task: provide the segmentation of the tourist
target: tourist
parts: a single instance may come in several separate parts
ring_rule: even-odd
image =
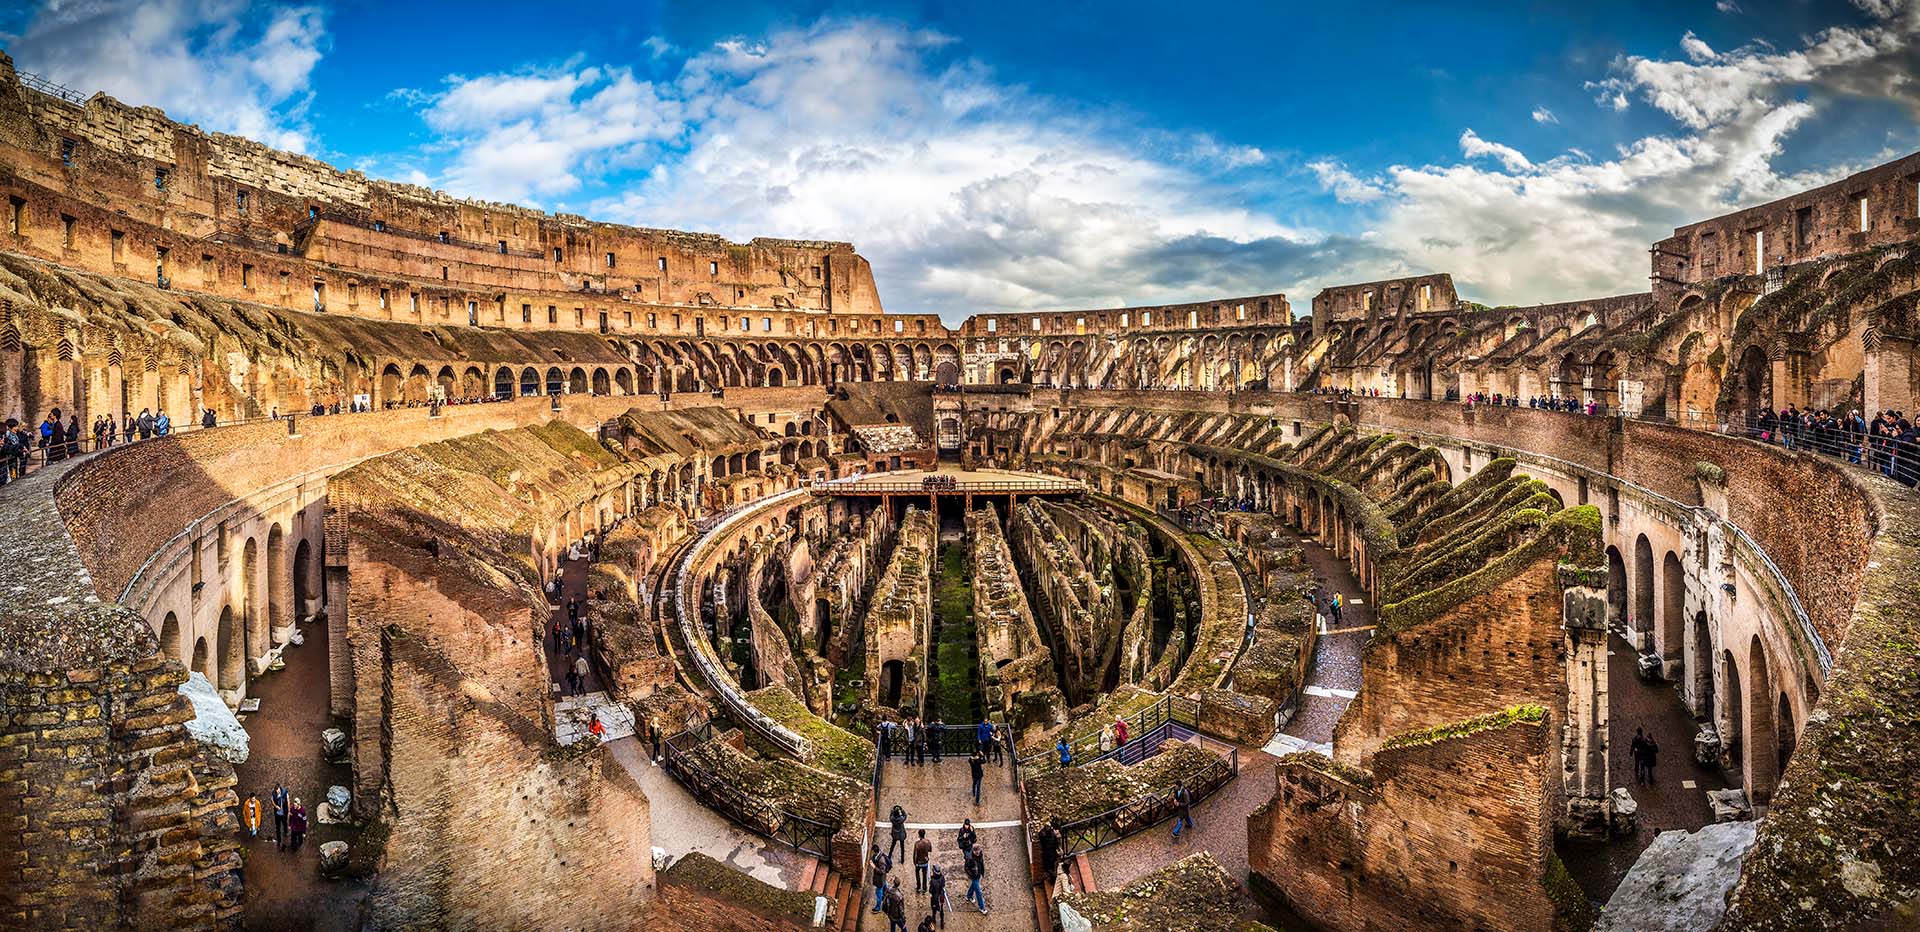
[[[91,432],[94,442],[94,447],[97,451],[108,446],[111,433],[107,419],[97,415],[91,427]]]
[[[250,792],[242,807],[242,820],[248,832],[249,838],[257,837],[262,815],[262,806],[256,792]]]
[[[930,912],[926,922],[931,922],[938,918],[939,927],[943,929],[946,915],[950,905],[944,872],[938,864],[931,866],[928,886],[929,908]]]
[[[926,765],[926,752],[928,740],[926,724],[916,715],[913,719],[914,735],[912,747],[916,766],[922,766]]]
[[[1332,597],[1329,604],[1332,624],[1336,626],[1341,623],[1344,600],[1343,596],[1336,592]]]
[[[907,932],[907,926],[904,896],[901,892],[897,878],[891,878],[887,885],[883,903],[883,911],[889,920],[888,932]]]
[[[1119,749],[1124,747],[1130,736],[1128,726],[1123,717],[1117,716],[1113,726],[1115,749]]]
[[[289,793],[283,785],[276,783],[270,795],[275,826],[276,848],[285,851],[289,818]]]
[[[586,691],[590,675],[590,665],[583,651],[574,661],[574,668],[578,685],[576,691],[576,695]]]
[[[902,724],[902,731],[904,742],[903,764],[914,767],[917,748],[920,742],[917,723],[910,715]]]
[[[890,719],[885,719],[879,723],[879,747],[882,760],[890,760],[893,748],[896,723]]]
[[[940,718],[936,718],[929,727],[930,732],[929,741],[935,763],[940,763],[943,759],[944,742],[946,727]]]
[[[1007,748],[1011,747],[1011,737],[1007,726],[1003,724],[996,731],[990,727],[990,753],[993,763],[997,766],[1004,765],[1004,754]]]
[[[976,903],[982,916],[989,912],[982,884],[986,871],[983,852],[980,846],[975,845],[970,850],[965,863],[966,872],[969,879],[968,900]]]
[[[1057,739],[1055,750],[1058,756],[1059,766],[1064,769],[1071,766],[1072,760],[1072,752],[1064,734]]]
[[[217,426],[217,417],[214,411],[209,408],[204,408],[201,423],[202,428],[212,428]]]
[[[1038,838],[1041,855],[1043,882],[1051,887],[1059,867],[1059,857],[1062,838],[1058,829],[1058,819],[1049,821],[1042,829]]]
[[[1181,780],[1176,780],[1172,793],[1172,798],[1176,808],[1177,816],[1173,830],[1173,839],[1178,840],[1183,829],[1193,827],[1193,820],[1191,814],[1191,795]]]
[[[889,818],[891,827],[890,843],[887,852],[891,859],[895,846],[899,848],[901,860],[908,855],[906,815],[904,808],[896,803],[890,810]]]
[[[662,730],[656,725],[649,721],[648,725],[652,746],[652,760],[656,765],[662,757]]]
[[[1653,782],[1653,767],[1658,748],[1656,743],[1651,736],[1644,734],[1644,730],[1636,727],[1636,733],[1630,745],[1630,753],[1633,763],[1636,784]]]
[[[137,429],[137,425],[134,417],[130,414],[125,414],[122,427],[122,443],[132,443]]]
[[[300,849],[304,840],[308,827],[307,815],[301,801],[297,798],[293,798],[288,819],[288,828],[290,839],[290,849],[296,852]]]
[[[925,892],[928,879],[928,872],[932,843],[928,840],[925,829],[920,829],[913,850],[913,863],[916,881],[916,892]]]
[[[992,754],[990,749],[994,742],[995,734],[993,724],[983,719],[975,728],[976,743],[981,753]]]
[[[1111,752],[1115,748],[1114,739],[1114,733],[1112,727],[1104,725],[1101,728],[1098,747],[1102,757]]]
[[[936,928],[936,921],[934,913],[930,913],[924,917],[917,928],[916,932],[933,932]]]
[[[874,901],[870,912],[880,912],[883,905],[887,876],[892,864],[891,860],[876,844],[871,846],[872,850],[869,860],[870,882],[874,889]]]
[[[592,735],[599,739],[601,743],[605,743],[605,735],[606,729],[604,725],[596,712],[592,716],[591,723],[588,730]]]
[[[157,413],[154,422],[153,430],[156,437],[164,437],[169,435],[171,431],[171,422],[167,414],[163,411]]]
[[[965,818],[958,832],[956,843],[964,858],[970,853],[977,843],[977,832],[972,825],[970,818]]]
[[[153,436],[154,424],[154,419],[149,409],[143,408],[137,420],[137,427],[140,439],[148,439]]]
[[[985,756],[977,747],[969,759],[969,766],[972,782],[972,790],[975,806],[981,805],[981,794],[984,772]]]
[[[80,419],[76,412],[71,415],[66,432],[67,452],[68,456],[78,456],[81,452],[82,437]]]

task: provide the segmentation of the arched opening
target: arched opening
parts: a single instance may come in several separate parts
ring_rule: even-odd
[[[771,387],[782,387],[785,382],[785,376],[782,370],[776,367],[772,367],[767,370],[767,385]]]
[[[573,394],[585,394],[588,390],[588,378],[584,369],[575,366],[568,375],[566,392]]]
[[[1749,752],[1746,756],[1747,779],[1746,784],[1749,800],[1756,805],[1769,801],[1777,780],[1777,746],[1773,713],[1775,699],[1767,657],[1764,647],[1756,633],[1749,642],[1748,690],[1744,703],[1748,718],[1745,731]]]
[[[540,382],[537,370],[531,367],[527,367],[522,371],[520,379],[520,396],[534,396],[540,394]]]
[[[1775,726],[1777,733],[1777,752],[1776,773],[1783,773],[1787,767],[1797,743],[1794,723],[1795,719],[1789,696],[1783,691],[1778,694]]]
[[[1672,666],[1682,665],[1684,658],[1684,630],[1685,624],[1684,607],[1685,585],[1684,571],[1677,555],[1669,550],[1664,556],[1661,573],[1662,599],[1659,627],[1662,642],[1659,646],[1662,659]]]
[[[615,371],[614,376],[614,383],[620,395],[634,395],[634,381],[629,371],[623,368]]]
[[[396,402],[400,399],[402,379],[402,374],[397,365],[389,364],[381,372],[379,388],[380,388],[380,403]]]
[[[210,683],[215,682],[217,673],[213,668],[207,641],[204,637],[196,639],[189,669],[202,674]]]
[[[1721,729],[1726,758],[1735,772],[1742,771],[1745,746],[1744,696],[1738,667],[1732,650],[1724,650],[1723,656],[1726,684],[1725,692],[1726,706],[1725,727]]]
[[[595,368],[591,378],[591,392],[596,395],[607,395],[611,393],[611,382],[607,371],[603,368]]]
[[[1633,590],[1633,599],[1630,618],[1631,628],[1642,640],[1635,646],[1645,650],[1647,645],[1645,638],[1653,629],[1654,613],[1653,556],[1649,539],[1643,534],[1637,537],[1634,547],[1635,557],[1632,582]]]
[[[1695,697],[1694,709],[1697,718],[1712,723],[1714,714],[1714,673],[1712,666],[1713,647],[1707,614],[1703,610],[1696,613],[1693,619],[1693,662],[1690,677],[1694,683]]]
[[[1738,377],[1738,414],[1746,418],[1749,425],[1753,424],[1761,413],[1772,408],[1771,366],[1764,352],[1757,346],[1749,346],[1741,356]]]
[[[822,656],[826,656],[832,633],[832,622],[831,603],[826,599],[815,599],[816,652]]]
[[[557,367],[550,367],[546,374],[546,394],[551,395],[558,395],[563,393],[565,383],[563,372]]]
[[[957,386],[959,379],[958,365],[950,361],[941,361],[935,369],[935,381],[940,385],[946,387]]]
[[[269,629],[291,625],[293,620],[288,614],[287,591],[288,567],[285,561],[284,532],[277,523],[269,531],[265,566],[267,597],[266,623]]]
[[[514,394],[514,380],[511,370],[506,367],[501,367],[496,374],[494,382],[494,396],[499,399],[511,399]]]
[[[294,561],[291,570],[291,579],[293,590],[293,603],[292,608],[296,619],[310,613],[310,602],[314,597],[310,545],[304,538],[296,547]]]
[[[242,632],[235,623],[233,610],[230,604],[222,607],[216,634],[219,655],[218,660],[218,678],[215,682],[220,690],[235,690],[241,688],[243,681],[244,646],[241,640]]]
[[[904,680],[904,666],[902,660],[887,660],[882,666],[879,698],[881,707],[893,708],[899,706]]]
[[[1608,588],[1609,624],[1615,626],[1622,625],[1627,614],[1627,580],[1624,562],[1620,553],[1616,547],[1610,545],[1606,548],[1609,569]]]
[[[269,620],[268,614],[260,610],[256,594],[259,590],[260,570],[258,556],[258,546],[255,539],[249,537],[243,546],[240,577],[236,588],[241,602],[241,617],[245,627],[243,660],[266,653],[270,642],[268,631]]]
[[[179,622],[176,613],[168,612],[165,617],[159,633],[159,645],[163,656],[176,661],[181,660],[181,652]]]

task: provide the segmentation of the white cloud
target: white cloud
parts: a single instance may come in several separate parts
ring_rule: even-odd
[[[85,93],[98,89],[133,104],[159,106],[176,119],[198,123],[208,129],[244,135],[284,149],[303,152],[312,140],[304,119],[312,72],[326,46],[324,14],[315,6],[256,5],[242,0],[89,0],[85,2],[47,1],[34,15],[22,35],[3,37],[18,66]]]
[[[1491,156],[1512,171],[1522,171],[1532,168],[1532,163],[1519,151],[1506,145],[1487,141],[1478,136],[1472,129],[1466,129],[1458,140],[1463,153],[1467,158],[1476,158],[1482,156]]]
[[[1339,162],[1329,159],[1321,159],[1308,164],[1308,168],[1316,174],[1323,188],[1334,193],[1337,200],[1343,203],[1366,203],[1378,200],[1386,193],[1377,183],[1359,178]]]
[[[1697,63],[1714,61],[1718,56],[1707,43],[1696,36],[1692,31],[1688,31],[1681,40],[1681,46],[1691,60]]]
[[[1736,0],[1717,0],[1715,9],[1724,14],[1738,14],[1744,12]]]
[[[1373,249],[1348,239],[1324,241],[1248,204],[1243,188],[1226,180],[1273,165],[1268,152],[1202,135],[1140,130],[1006,83],[979,63],[945,54],[954,40],[938,33],[871,21],[831,21],[756,38],[724,41],[686,59],[676,74],[644,89],[625,114],[609,114],[593,100],[623,79],[612,69],[594,81],[585,67],[454,79],[422,114],[455,147],[447,187],[496,198],[580,193],[581,181],[637,149],[653,155],[614,191],[571,207],[601,218],[651,226],[719,232],[730,237],[781,236],[851,240],[873,262],[888,308],[960,315],[987,310],[1147,303],[1285,288]]]
[[[1531,113],[1531,117],[1536,123],[1549,124],[1557,124],[1560,122],[1558,118],[1551,110],[1544,106],[1540,106],[1535,108]]]

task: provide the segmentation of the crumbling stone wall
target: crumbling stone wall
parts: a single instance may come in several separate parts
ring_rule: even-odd
[[[1396,738],[1372,758],[1370,770],[1349,767],[1309,753],[1290,755],[1278,765],[1276,796],[1248,817],[1249,863],[1256,886],[1268,888],[1309,921],[1331,930],[1462,928],[1543,932],[1554,927],[1555,901],[1548,881],[1553,861],[1548,819],[1551,790],[1544,780],[1551,739],[1544,709],[1523,707]]]
[[[201,746],[183,727],[194,715],[177,688],[187,678],[179,665],[162,656],[147,622],[123,607],[102,605],[71,613],[0,616],[0,822],[9,838],[0,847],[0,913],[23,929],[101,929],[237,928],[242,895],[232,767]]]
[[[932,513],[910,504],[896,535],[892,555],[873,592],[865,622],[867,689],[867,706],[919,710],[925,698],[927,658],[932,610],[932,576],[936,552],[936,523]],[[899,662],[898,702],[888,703],[885,690],[889,690],[887,664]]]
[[[1018,580],[1018,571],[1003,533],[996,509],[991,504],[968,513],[966,519],[974,578],[972,589],[982,683],[989,713],[1003,717],[1012,727],[1017,740],[1032,729],[1043,729],[1064,720],[1066,704],[1054,666],[1051,650],[1044,639]]]

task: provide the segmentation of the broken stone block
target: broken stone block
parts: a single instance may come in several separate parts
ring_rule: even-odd
[[[1744,820],[1750,817],[1751,808],[1743,789],[1731,789],[1708,791],[1708,796],[1716,824]]]
[[[1637,658],[1637,673],[1642,680],[1650,682],[1658,682],[1664,679],[1664,661],[1656,654],[1640,654]]]
[[[337,728],[327,728],[321,734],[321,750],[323,757],[330,762],[337,762],[345,757],[347,750],[347,737],[343,731]]]
[[[194,671],[177,691],[188,698],[194,711],[194,718],[185,723],[186,730],[197,740],[213,749],[220,757],[231,763],[245,763],[249,754],[249,736],[231,709],[203,673]]]
[[[304,636],[303,632],[296,628],[287,637],[286,643],[291,646],[301,646],[304,642]]]
[[[1637,802],[1625,786],[1613,788],[1610,799],[1611,805],[1611,831],[1617,836],[1625,836],[1633,834],[1637,825]]]
[[[1701,766],[1714,767],[1718,765],[1722,749],[1722,745],[1716,730],[1711,725],[1700,727],[1694,739],[1694,758]]]
[[[1603,841],[1608,835],[1610,820],[1607,806],[1604,800],[1587,797],[1572,797],[1567,800],[1567,832],[1571,836]]]
[[[321,844],[319,848],[319,870],[322,877],[332,880],[345,876],[348,862],[349,847],[345,841],[333,840]]]
[[[346,786],[340,785],[329,786],[326,796],[326,801],[334,810],[338,814],[343,815],[348,812],[350,805],[350,794]]]

